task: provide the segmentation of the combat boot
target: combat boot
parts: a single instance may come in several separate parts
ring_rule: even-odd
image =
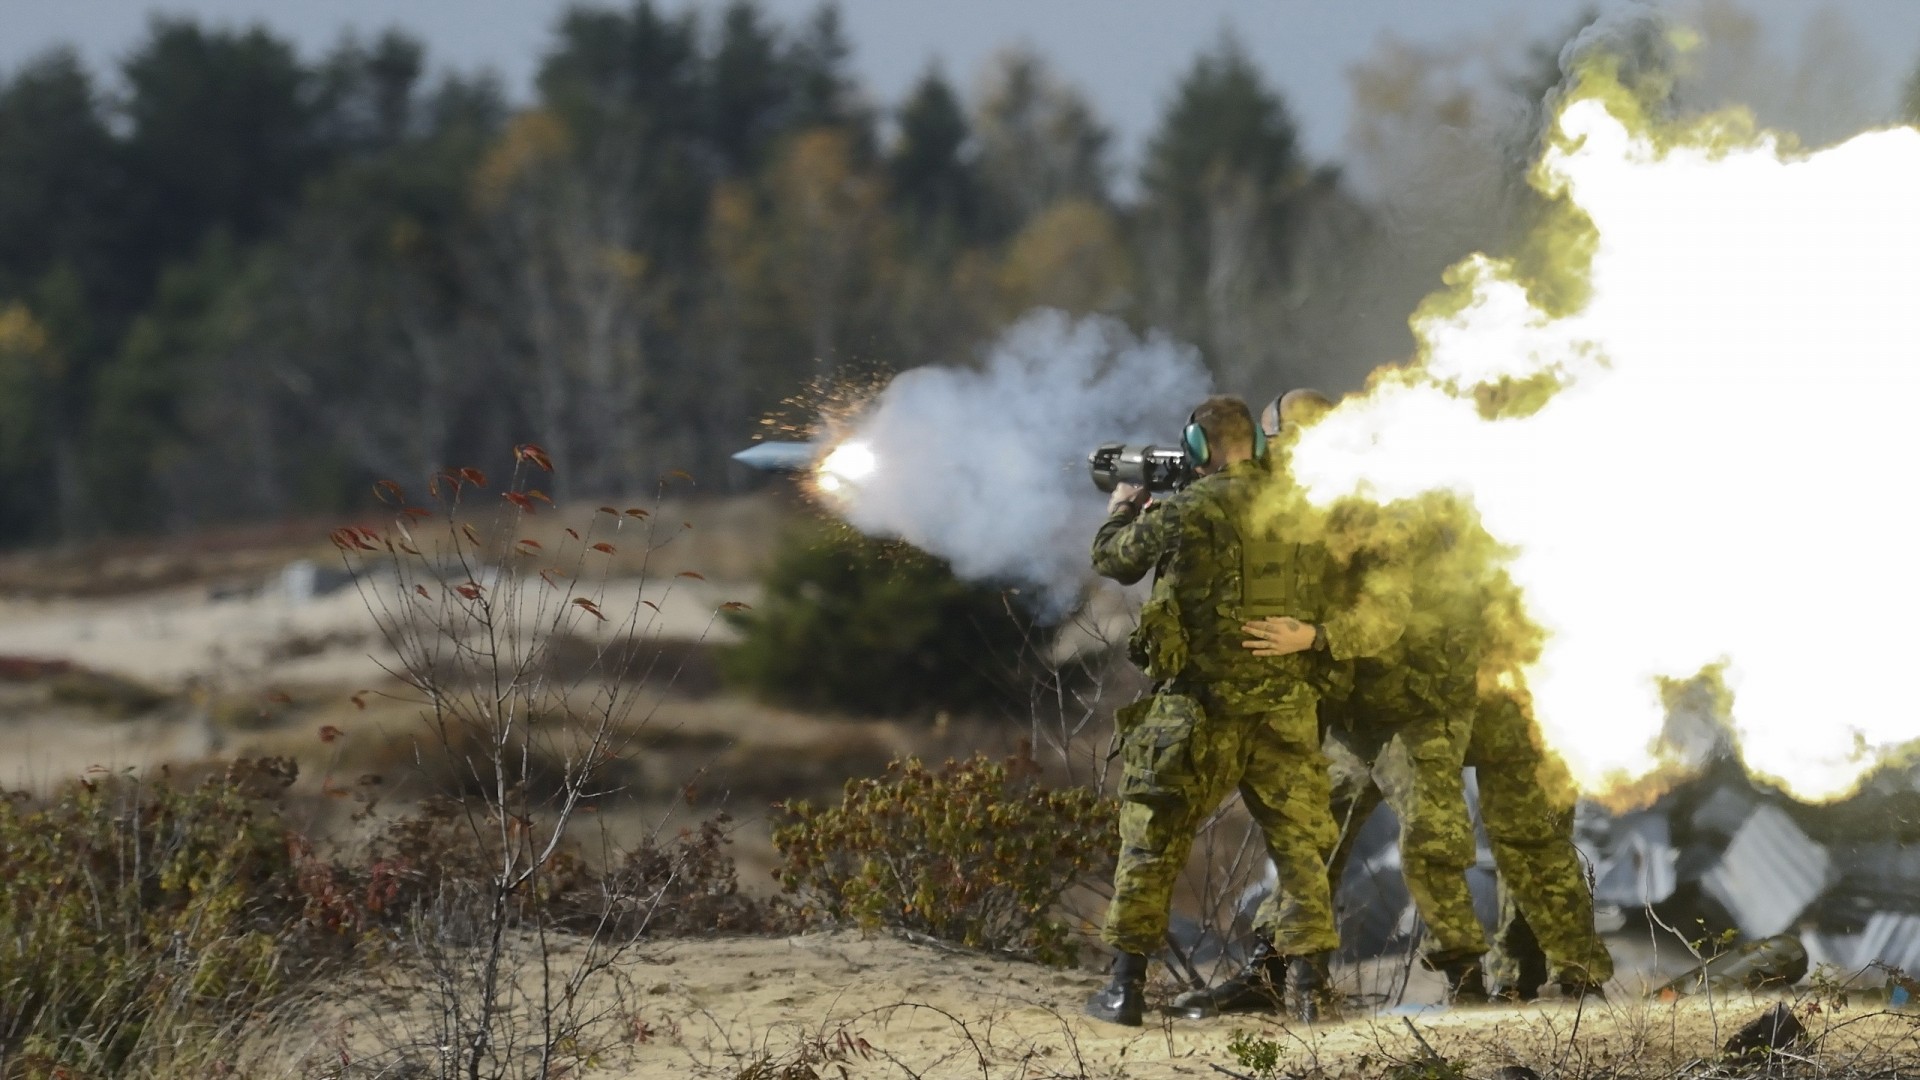
[[[1604,1004],[1607,1000],[1602,985],[1583,976],[1566,976],[1556,981],[1562,999],[1568,1001],[1578,1001],[1584,999],[1593,1003]]]
[[[1491,1000],[1504,1003],[1523,1003],[1537,1000],[1542,986],[1550,979],[1549,964],[1531,924],[1524,914],[1516,909],[1510,913],[1503,903],[1502,916],[1506,921],[1496,936],[1493,949],[1483,957],[1483,976]]]
[[[1447,983],[1447,1000],[1450,1005],[1466,1005],[1487,1004],[1490,999],[1484,980],[1483,967],[1478,957],[1443,962],[1438,966]]]
[[[1110,1023],[1131,1026],[1143,1026],[1145,978],[1149,961],[1145,954],[1120,953],[1115,956],[1111,967],[1109,984],[1089,998],[1084,1011],[1088,1016]]]
[[[1277,952],[1268,941],[1260,939],[1239,973],[1214,986],[1181,993],[1171,1004],[1170,1011],[1190,1019],[1202,1019],[1233,1012],[1278,1012],[1283,1009],[1288,959]]]
[[[1538,998],[1541,986],[1546,982],[1549,976],[1546,958],[1536,949],[1519,954],[1517,965],[1519,973],[1513,986],[1503,988],[1507,999],[1522,1003],[1531,1002]]]
[[[1337,1011],[1329,968],[1329,953],[1322,952],[1288,959],[1284,983],[1285,997],[1289,1012],[1294,1019],[1308,1023],[1332,1016]]]

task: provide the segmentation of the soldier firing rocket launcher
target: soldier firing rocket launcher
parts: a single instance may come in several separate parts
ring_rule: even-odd
[[[1111,493],[1118,483],[1136,484],[1156,493],[1176,490],[1191,482],[1195,475],[1190,459],[1183,449],[1156,446],[1109,443],[1100,446],[1089,454],[1089,469],[1094,484],[1102,493]]]
[[[822,490],[833,492],[863,480],[878,466],[870,447],[852,440],[836,446],[818,442],[763,442],[733,455],[735,461],[763,471],[811,473]],[[1182,449],[1147,445],[1112,443],[1101,445],[1089,455],[1089,470],[1096,488],[1109,494],[1118,483],[1138,484],[1155,493],[1174,491],[1192,481],[1195,475],[1188,455]]]

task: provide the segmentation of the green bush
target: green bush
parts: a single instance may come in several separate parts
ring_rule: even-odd
[[[972,947],[1009,952],[1052,964],[1071,964],[1078,957],[1059,903],[1068,890],[1108,871],[1115,853],[1115,802],[1088,788],[1048,789],[1041,784],[1036,764],[1024,757],[998,762],[978,756],[931,771],[915,758],[891,764],[885,777],[849,780],[841,806],[819,809],[804,802],[781,805],[791,819],[773,832],[783,862],[775,874],[786,892],[799,894],[803,913],[818,918],[913,931]]]
[[[1034,623],[1013,597],[1003,591],[957,580],[946,563],[904,544],[872,540],[840,525],[816,524],[796,530],[776,556],[765,582],[765,596],[755,609],[729,614],[745,639],[723,657],[723,674],[765,699],[797,707],[876,715],[895,715],[936,709],[973,710],[1024,704]]]
[[[283,987],[294,964],[293,933],[302,920],[288,831],[269,797],[293,781],[292,762],[265,759],[241,765],[188,790],[112,775],[75,784],[38,809],[16,794],[0,802],[0,862],[8,878],[0,893],[0,1073],[7,1075],[117,1075],[158,1059],[178,1060],[198,1035],[210,1039]]]

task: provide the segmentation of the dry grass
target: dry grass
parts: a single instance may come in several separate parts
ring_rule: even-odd
[[[325,567],[338,566],[337,554],[325,539],[330,531],[344,524],[377,522],[391,515],[377,511],[334,518],[305,518],[253,525],[217,527],[180,535],[112,538],[0,555],[0,597],[27,599],[104,598],[186,586],[240,585],[267,578],[297,559],[310,559]],[[638,505],[667,526],[656,531],[656,542],[687,534],[662,551],[672,565],[655,562],[649,571],[671,574],[688,568],[715,580],[745,581],[757,578],[783,531],[797,514],[808,512],[794,498],[775,494],[718,497],[676,496],[657,500],[651,496],[618,500],[620,509]],[[557,540],[568,522],[579,523],[600,503],[571,505],[533,518],[521,535]],[[643,550],[637,545],[613,564],[616,576],[639,573]]]
[[[306,557],[327,566],[338,563],[324,537],[341,522],[324,519],[297,519],[266,524],[212,529],[179,536],[113,538],[0,555],[0,597],[37,599],[114,597],[152,590],[243,581],[276,573],[290,562]]]
[[[688,570],[714,581],[758,581],[785,533],[800,515],[809,512],[793,498],[770,494],[711,498],[675,496],[656,499],[652,495],[565,505],[553,512],[545,509],[514,522],[515,538],[532,538],[549,551],[561,548],[568,526],[581,530],[593,523],[597,538],[611,542],[616,549],[604,566],[609,578],[650,577],[663,580]],[[622,512],[616,520],[597,512],[602,504]],[[638,509],[648,515],[643,519],[626,515],[628,509]]]
[[[1724,1060],[1717,1050],[1735,1029],[1779,1000],[1743,994],[1665,1003],[1633,999],[1597,1004],[1558,1002],[1397,1015],[1364,1015],[1307,1027],[1255,1015],[1193,1021],[1151,1016],[1145,1029],[1120,1028],[1083,1018],[1080,1005],[1103,978],[1090,971],[1054,971],[981,953],[836,931],[791,937],[669,941],[649,945],[623,962],[620,994],[604,1002],[608,1021],[597,1075],[615,1078],[690,1077],[835,1077],[1130,1078],[1254,1075],[1232,1050],[1233,1044],[1271,1043],[1278,1055],[1272,1076],[1425,1080],[1484,1080],[1521,1065],[1545,1080],[1731,1080],[1736,1077],[1891,1078],[1915,1075],[1920,1056],[1920,1013],[1890,1011],[1868,1002],[1809,1016],[1810,1043],[1770,1058]],[[1177,989],[1162,979],[1151,988],[1159,1001]]]

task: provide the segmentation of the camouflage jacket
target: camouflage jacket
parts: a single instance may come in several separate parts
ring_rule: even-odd
[[[1471,504],[1448,492],[1433,492],[1378,508],[1351,504],[1334,508],[1333,550],[1399,548],[1398,562],[1408,570],[1413,586],[1405,633],[1377,655],[1355,661],[1352,670],[1352,697],[1360,712],[1387,723],[1417,715],[1471,708],[1489,668],[1516,669],[1537,652],[1540,630],[1525,617],[1518,590],[1501,566],[1510,554],[1483,529]],[[1365,559],[1342,567],[1349,591],[1360,589],[1351,576],[1365,572]]]
[[[1154,586],[1131,644],[1133,656],[1151,678],[1170,679],[1184,674],[1214,682],[1262,684],[1275,678],[1320,680],[1331,661],[1378,653],[1397,639],[1409,604],[1406,578],[1382,562],[1336,605],[1336,564],[1323,540],[1324,520],[1283,474],[1255,462],[1241,462],[1203,478],[1140,511],[1124,505],[1109,516],[1094,539],[1092,558],[1096,572],[1127,585],[1154,571]],[[1330,649],[1276,659],[1255,657],[1242,646],[1246,619],[1281,613],[1322,625]]]

